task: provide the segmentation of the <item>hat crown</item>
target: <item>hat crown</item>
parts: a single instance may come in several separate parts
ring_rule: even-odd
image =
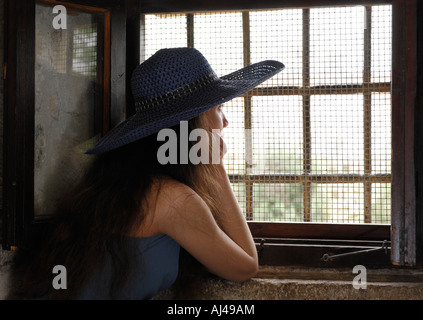
[[[188,85],[204,77],[212,75],[216,76],[210,65],[203,55],[197,50],[193,48],[173,48],[169,49],[162,49],[157,52],[138,66],[134,71],[131,81],[132,91],[135,102],[153,98],[166,94]]]

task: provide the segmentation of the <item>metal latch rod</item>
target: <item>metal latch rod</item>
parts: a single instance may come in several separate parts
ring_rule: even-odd
[[[335,255],[324,254],[321,259],[322,260],[325,262],[341,257],[359,254],[362,254],[375,251],[384,250],[385,250],[385,254],[387,254],[388,245],[388,241],[386,240],[384,240],[382,246],[383,247],[363,250],[351,252]]]

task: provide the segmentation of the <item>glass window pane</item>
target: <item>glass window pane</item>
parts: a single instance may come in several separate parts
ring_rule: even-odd
[[[239,12],[225,12],[221,13],[203,13],[194,15],[194,47],[198,49],[207,59],[215,71],[219,76],[223,76],[243,67],[243,43],[242,20],[242,14]]]
[[[245,141],[247,138],[248,131],[245,130],[244,119],[244,98],[236,98],[224,104],[223,111],[229,123],[229,124],[223,131],[225,143],[227,144],[227,153],[223,159],[225,167],[233,174],[245,174],[246,170],[245,169],[246,160]]]
[[[267,183],[255,183],[253,187],[253,200],[254,198],[253,207],[254,207],[253,212],[254,221],[280,221],[299,222],[303,221],[303,189],[302,184],[294,183],[282,184],[284,183]]]
[[[364,172],[363,119],[363,95],[317,95],[311,97],[311,119],[310,123],[311,129],[312,150],[311,171],[314,174],[360,174]]]
[[[72,71],[81,75],[95,79],[96,75],[97,59],[97,25],[93,24],[88,25],[76,26],[73,33],[73,42]]]
[[[391,220],[391,183],[373,183],[372,186],[372,200],[371,213],[372,223],[390,224]]]
[[[363,82],[364,54],[364,26],[365,12],[362,6],[355,7],[344,7],[318,8],[310,10],[310,70],[311,74],[310,85],[354,84]]]
[[[364,200],[363,185],[356,183],[343,183],[341,184],[312,184],[311,189],[311,222],[334,223],[364,223]]]
[[[371,148],[372,164],[372,173],[377,174],[390,174],[391,172],[392,151],[391,144],[391,97],[389,93],[372,93],[372,125],[371,138],[372,144]]]
[[[302,154],[303,136],[302,105],[302,96],[264,96],[262,97],[253,97],[252,118],[253,126],[253,173],[258,174],[272,174],[276,173],[299,174],[303,172]]]
[[[235,195],[241,208],[244,213],[246,212],[246,190],[245,183],[232,183],[232,187]]]
[[[372,14],[372,25],[371,40],[372,44],[371,51],[371,82],[391,82],[391,68],[392,46],[392,5],[384,5],[382,6],[371,6]]]
[[[186,14],[150,14],[145,16],[145,29],[141,30],[141,34],[144,34],[146,44],[141,49],[141,61],[148,58],[160,49],[164,48],[181,47],[187,47],[187,37]],[[140,45],[144,45],[142,41]]]
[[[250,13],[251,44],[251,62],[253,63],[265,60],[271,59],[283,62],[286,66],[285,70],[271,79],[265,82],[262,86],[302,86],[302,40],[303,36],[302,23],[302,9],[294,9],[292,10],[259,11]]]

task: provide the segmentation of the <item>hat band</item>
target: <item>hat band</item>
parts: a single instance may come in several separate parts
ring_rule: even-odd
[[[217,79],[216,73],[212,72],[186,85],[168,93],[155,97],[138,101],[135,102],[136,113],[137,112],[143,111],[151,108],[183,98],[188,96],[197,90],[208,85]]]

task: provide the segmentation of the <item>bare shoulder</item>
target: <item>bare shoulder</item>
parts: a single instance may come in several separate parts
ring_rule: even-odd
[[[190,187],[178,181],[169,178],[165,178],[156,181],[152,189],[152,194],[155,194],[154,205],[155,209],[153,215],[154,216],[152,226],[154,226],[155,233],[163,233],[172,237],[177,241],[183,238],[190,237],[198,232],[204,235],[212,236],[218,231],[218,227],[214,218],[209,208],[203,199]]]
[[[163,232],[168,231],[169,225],[177,225],[186,220],[191,221],[196,220],[205,214],[211,214],[208,207],[201,197],[190,187],[176,180],[166,178],[160,180],[157,184],[157,206],[155,214],[157,221],[160,225],[160,228]]]
[[[133,229],[130,231],[130,235],[136,237],[147,237],[156,235],[160,233],[169,233],[168,228],[179,221],[176,218],[177,213],[186,212],[185,207],[192,207],[194,202],[201,202],[202,200],[193,190],[186,185],[173,179],[165,177],[156,177],[153,182],[150,188],[145,195],[141,208],[144,218],[140,225],[134,225]]]
[[[164,198],[163,200],[174,202],[178,201],[185,196],[195,195],[196,193],[190,187],[183,183],[171,178],[166,177],[162,177],[155,180],[153,184],[153,188],[158,192],[158,195]]]

